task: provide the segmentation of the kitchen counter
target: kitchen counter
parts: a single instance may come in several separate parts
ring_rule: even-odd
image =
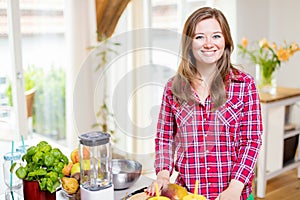
[[[152,183],[153,179],[147,177],[142,175],[135,184],[131,187],[127,189],[123,190],[118,190],[114,192],[114,196],[115,200],[123,200],[126,196],[127,195],[139,189],[146,187]]]
[[[135,184],[131,187],[124,190],[115,190],[114,194],[114,198],[115,200],[119,200],[124,199],[125,196],[137,190],[147,186],[151,184],[153,180],[154,179],[152,179],[146,176],[142,175],[140,177]],[[6,188],[7,188],[3,180],[3,173],[2,175],[3,169],[3,156],[5,152],[10,150],[11,146],[11,142],[5,141],[0,141],[0,147],[1,145],[0,154],[0,164],[1,162],[0,169],[0,200],[5,199],[4,194]],[[60,148],[65,155],[69,155],[70,154],[70,150],[65,147],[62,146],[52,142],[47,141],[54,147],[56,147]],[[38,138],[34,138],[36,139],[31,139],[28,141],[24,141],[29,145],[35,145],[42,139]],[[57,192],[57,200],[66,200],[65,196],[64,198],[62,192]],[[14,145],[16,146],[20,145],[20,141],[19,141]]]
[[[145,187],[151,184],[153,180],[153,179],[147,177],[142,175],[132,187],[122,190],[115,190],[114,193],[114,200],[124,200],[127,195],[137,190]],[[56,193],[56,199],[59,200],[67,200],[67,198],[63,196],[62,192],[61,191]],[[15,199],[21,200],[22,198],[21,196],[15,193]],[[5,198],[4,194],[1,194],[0,196],[0,200],[5,200]]]
[[[145,187],[151,184],[153,180],[153,179],[147,177],[142,175],[137,181],[134,185],[129,188],[122,190],[115,190],[114,193],[114,200],[124,200],[127,195],[135,191]],[[67,200],[67,198],[65,198],[61,192],[57,192],[57,200]]]

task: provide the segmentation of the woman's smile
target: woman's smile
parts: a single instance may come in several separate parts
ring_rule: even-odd
[[[225,41],[220,25],[216,19],[212,18],[210,18],[199,22],[196,26],[195,35],[193,39],[192,48],[193,53],[196,60],[197,65],[206,64],[214,64],[220,59],[224,52],[225,46]]]
[[[214,56],[217,51],[218,50],[200,50],[199,49],[198,54],[201,54],[208,57]]]

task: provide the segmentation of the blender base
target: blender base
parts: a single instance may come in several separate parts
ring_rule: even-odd
[[[96,191],[91,191],[86,189],[81,186],[80,187],[80,191],[81,199],[86,200],[97,200],[101,199],[110,200],[114,200],[114,191],[113,186],[112,186],[108,188]]]

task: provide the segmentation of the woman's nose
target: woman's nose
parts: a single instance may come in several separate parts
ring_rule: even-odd
[[[204,46],[207,47],[212,47],[213,45],[212,40],[210,38],[206,38],[205,41]]]

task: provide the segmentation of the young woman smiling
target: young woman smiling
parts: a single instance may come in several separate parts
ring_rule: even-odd
[[[161,188],[167,185],[170,181],[170,176],[174,169],[179,173],[175,183],[186,187],[189,192],[193,192],[196,180],[199,180],[199,193],[208,199],[227,200],[237,200],[251,198],[252,188],[252,181],[254,177],[254,169],[261,143],[262,125],[261,112],[259,96],[253,77],[233,67],[230,58],[233,48],[233,43],[228,22],[221,11],[211,7],[204,7],[195,11],[187,20],[184,26],[181,45],[182,49],[181,61],[176,75],[167,82],[165,86],[157,127],[156,143],[155,147],[156,153],[155,167],[157,174],[157,178],[146,190],[147,194],[154,195],[156,183]]]

